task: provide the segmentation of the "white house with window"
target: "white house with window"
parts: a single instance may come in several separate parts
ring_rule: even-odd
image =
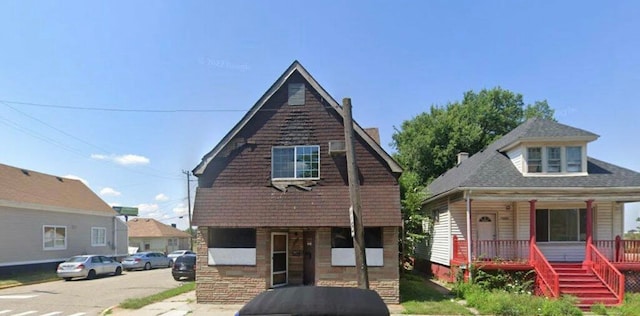
[[[543,119],[530,119],[471,157],[460,155],[457,165],[433,181],[427,188],[429,194],[423,209],[435,219],[426,229],[433,229],[432,238],[418,250],[422,260],[429,261],[434,274],[444,277],[458,266],[464,266],[472,262],[481,262],[484,267],[495,268],[516,267],[524,270],[536,268],[543,262],[558,263],[582,263],[584,267],[591,267],[598,253],[616,265],[624,252],[624,244],[615,240],[623,235],[624,203],[640,201],[640,174],[636,172],[588,156],[588,145],[599,136],[588,131]]]
[[[45,174],[33,171],[0,164],[0,239],[4,240],[0,260],[0,274],[7,273],[21,269],[50,268],[72,256],[82,254],[97,254],[109,256],[125,256],[127,252],[127,227],[115,211],[80,181]]]

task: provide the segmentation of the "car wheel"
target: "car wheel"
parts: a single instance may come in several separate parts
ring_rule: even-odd
[[[144,267],[144,270],[150,270],[151,268],[151,264],[148,262],[147,262]]]
[[[174,277],[175,282],[176,281],[180,281],[181,278],[179,277]]]
[[[95,270],[90,270],[88,274],[87,279],[94,279],[96,277],[96,273]]]
[[[173,266],[173,262],[174,261],[170,260],[169,259],[168,268],[171,268]]]
[[[64,277],[63,279],[66,281],[69,281],[73,278],[69,277]]]
[[[119,267],[117,267],[114,274],[115,275],[117,276],[122,274],[122,269]]]

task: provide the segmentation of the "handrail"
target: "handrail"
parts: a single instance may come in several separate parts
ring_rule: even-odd
[[[532,257],[530,258],[530,262],[532,266],[533,266],[540,281],[538,285],[544,285],[548,291],[550,297],[559,297],[559,276],[557,272],[552,267],[536,244],[530,244]],[[543,290],[542,288],[543,292],[548,292]]]
[[[523,262],[527,262],[529,253],[529,240],[473,240],[473,257],[474,261],[500,261]]]
[[[618,300],[618,304],[622,303],[624,298],[624,287],[625,283],[623,274],[615,268],[603,254],[599,252],[594,244],[587,244],[587,251],[590,252],[590,256],[592,261],[591,269],[594,273],[614,294]]]

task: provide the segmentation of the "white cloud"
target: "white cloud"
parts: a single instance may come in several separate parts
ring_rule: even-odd
[[[108,155],[110,156],[99,154],[91,154],[91,159],[110,161],[122,165],[146,165],[150,163],[150,159],[146,157],[138,155],[131,154],[121,155]]]
[[[180,204],[178,205],[172,209],[173,213],[177,216],[183,216],[186,218],[187,218],[188,212],[187,206],[184,205],[184,204]]]
[[[115,189],[108,187],[106,187],[100,190],[100,195],[105,196],[120,196],[121,194],[121,192],[115,190]]]
[[[84,179],[78,176],[72,175],[67,175],[62,177],[75,180],[79,180],[80,181],[87,186],[89,186],[89,182]]]
[[[169,199],[169,197],[163,193],[161,193],[155,196],[155,200],[158,201],[162,202],[170,200]]]

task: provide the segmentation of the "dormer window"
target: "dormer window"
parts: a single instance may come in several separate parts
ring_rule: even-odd
[[[582,173],[584,164],[583,159],[583,146],[537,146],[526,148],[526,173],[531,174],[545,174]]]
[[[566,151],[567,161],[566,168],[567,172],[582,172],[582,148],[579,146],[575,146],[573,147],[566,147]]]
[[[561,160],[561,148],[559,147],[547,147],[547,172],[552,173],[557,173],[561,172],[562,165]]]
[[[542,148],[540,147],[532,147],[527,149],[527,158],[528,172],[531,173],[538,173],[542,172]]]

